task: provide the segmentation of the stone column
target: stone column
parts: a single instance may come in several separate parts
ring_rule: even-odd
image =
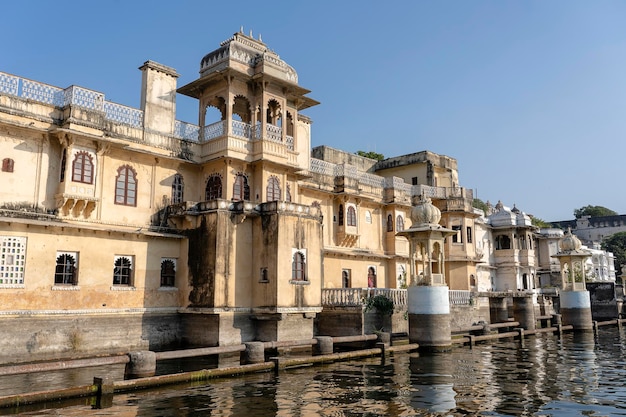
[[[560,312],[563,325],[572,325],[575,331],[593,331],[593,325],[589,292],[585,290],[586,291],[561,291],[560,296]]]
[[[136,352],[131,352],[128,354],[130,361],[126,365],[125,376],[133,378],[152,376],[156,373],[156,356],[155,352],[149,351],[138,351]]]
[[[536,329],[536,322],[533,298],[529,296],[525,297],[513,297],[513,308],[514,320],[520,323],[520,327],[526,330],[532,330]]]
[[[445,351],[451,348],[450,314],[448,286],[412,286],[408,288],[408,303],[409,337],[410,343],[419,343],[419,350],[432,351]]]
[[[489,297],[490,317],[490,323],[500,323],[508,321],[508,312],[507,299],[504,297]]]

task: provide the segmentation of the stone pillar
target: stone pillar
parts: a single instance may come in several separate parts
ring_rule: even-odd
[[[378,338],[377,342],[379,343],[383,343],[384,345],[388,347],[391,346],[391,333],[387,332],[381,332],[379,333],[378,334]]]
[[[504,297],[489,297],[490,319],[490,323],[500,323],[508,321],[508,312],[507,299]]]
[[[132,378],[152,376],[156,373],[156,356],[155,352],[149,351],[138,351],[128,353],[130,360],[126,365],[125,372],[125,376]]]
[[[591,305],[589,293],[589,291],[561,291],[560,296],[560,312],[563,325],[572,325],[574,331],[593,331],[593,326],[591,310]]]
[[[317,343],[315,353],[319,355],[332,354],[334,350],[333,338],[329,336],[319,336],[315,339],[317,339]]]
[[[448,286],[412,286],[408,288],[408,308],[409,330],[409,339],[410,343],[419,343],[419,350],[434,351],[442,351],[449,350],[451,346],[450,313]]]
[[[532,297],[513,297],[513,308],[514,320],[520,323],[520,327],[526,330],[532,330],[536,329],[536,322],[534,306],[533,299]]]
[[[245,358],[244,362],[248,364],[259,363],[265,362],[265,350],[263,342],[247,342],[245,344],[246,348],[244,356]]]

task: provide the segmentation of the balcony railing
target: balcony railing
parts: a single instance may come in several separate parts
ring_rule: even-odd
[[[396,308],[403,308],[407,306],[407,293],[406,289],[368,288],[328,288],[322,290],[322,305],[328,307],[356,307],[365,305],[367,299],[378,295],[383,295],[390,299]],[[449,297],[450,305],[472,305],[472,291],[459,290],[449,290]]]
[[[392,301],[395,307],[401,308],[407,306],[407,294],[406,290],[402,289],[372,288],[342,288],[338,289],[322,289],[322,305],[327,306],[364,306],[367,299],[379,295],[384,295]]]

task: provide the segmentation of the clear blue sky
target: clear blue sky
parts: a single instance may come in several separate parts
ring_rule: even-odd
[[[465,1],[333,1],[283,2],[80,0],[38,1],[25,0],[1,2],[3,38],[0,71],[65,88],[73,84],[103,92],[108,100],[138,108],[142,73],[136,68],[149,59],[175,68],[180,73],[179,86],[197,79],[200,59],[243,26],[246,34],[251,31],[298,71],[300,85],[313,91],[310,96],[323,104],[304,112],[313,119],[313,146],[324,144],[349,151],[370,150],[392,156],[428,150],[457,158],[461,185],[478,191],[478,198],[513,206],[548,221],[572,219],[574,209],[588,204],[604,206],[626,214],[626,56],[626,1]],[[195,101],[178,96],[178,119],[198,123]]]

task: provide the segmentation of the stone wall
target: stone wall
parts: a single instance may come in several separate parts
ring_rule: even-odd
[[[592,319],[598,321],[603,321],[618,318],[618,304],[615,291],[615,284],[611,282],[603,283],[599,282],[587,283],[586,285],[591,301]]]
[[[60,315],[43,317],[39,316],[18,316],[6,317],[0,320],[0,334],[12,336],[0,338],[0,363],[4,364],[31,361],[74,358],[106,354],[122,354],[134,350],[161,350],[174,348],[179,345],[181,332],[180,317],[175,313],[127,313],[123,314],[70,316]]]

